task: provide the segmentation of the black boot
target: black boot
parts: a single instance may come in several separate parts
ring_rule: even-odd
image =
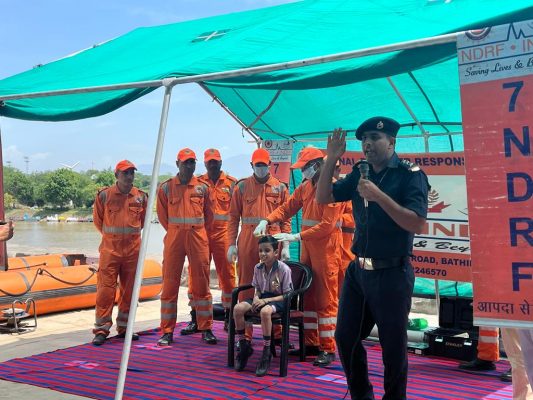
[[[238,343],[239,343],[236,359],[235,368],[237,371],[241,371],[245,369],[247,362],[249,358],[253,353],[253,349],[250,341],[245,339],[241,339]]]
[[[272,360],[272,355],[270,346],[264,346],[261,358],[257,366],[256,371],[256,376],[261,377],[266,375],[270,366],[271,358]]]
[[[96,334],[92,341],[92,344],[95,346],[99,346],[103,345],[106,339],[106,335],[102,333],[97,333],[99,334]]]
[[[191,313],[191,320],[186,327],[181,330],[180,333],[182,335],[190,335],[199,332],[196,318],[196,314],[195,310],[191,310],[190,315]]]
[[[470,362],[466,362],[459,364],[459,369],[462,369],[472,371],[488,371],[495,370],[496,368],[495,364],[493,361],[478,359],[480,358],[476,358]]]
[[[116,335],[117,338],[124,339],[125,337],[126,332],[125,331]],[[139,335],[137,333],[133,333],[132,336],[132,340],[135,341],[139,340]]]
[[[229,309],[225,309],[224,312],[224,325],[223,327],[224,331],[228,332],[229,328]]]
[[[202,339],[205,343],[210,344],[217,344],[217,339],[210,329],[202,331]]]
[[[170,345],[173,341],[173,333],[164,333],[157,342],[158,346],[170,346]]]
[[[500,373],[499,379],[505,382],[512,382],[512,368],[509,368],[509,369],[501,374]]]
[[[330,365],[334,360],[335,362],[335,353],[329,353],[325,351],[320,351],[319,355],[317,357],[313,363],[314,366],[318,366],[323,367]]]

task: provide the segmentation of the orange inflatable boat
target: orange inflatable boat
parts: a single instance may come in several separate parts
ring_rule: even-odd
[[[65,267],[84,264],[92,264],[94,260],[90,260],[82,254],[45,254],[47,255],[24,256],[10,257],[8,260],[8,271],[27,269],[27,270],[40,267]]]
[[[36,314],[41,315],[55,312],[94,307],[96,295],[96,272],[98,265],[98,260],[88,258],[80,254],[53,254],[49,255],[8,258],[9,270],[0,272],[0,308],[10,306],[14,300],[23,301],[31,297],[36,302]],[[140,295],[140,299],[146,299],[153,298],[159,294],[161,289],[162,275],[161,265],[153,260],[145,260]]]

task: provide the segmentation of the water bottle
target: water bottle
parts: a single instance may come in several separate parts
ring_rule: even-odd
[[[418,331],[423,330],[428,327],[428,322],[426,319],[422,318],[414,318],[408,320],[408,325],[407,329],[410,330]]]

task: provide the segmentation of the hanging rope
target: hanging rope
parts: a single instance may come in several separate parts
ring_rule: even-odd
[[[73,286],[81,285],[91,279],[96,272],[96,268],[92,267],[88,267],[91,273],[87,278],[79,282],[70,282],[59,278],[55,276],[51,273],[45,269],[39,268],[37,269],[32,281],[28,288],[24,292],[16,294],[6,291],[0,288],[0,293],[1,293],[7,296],[18,297],[22,296],[26,294],[31,291],[39,275],[46,275],[62,283]]]

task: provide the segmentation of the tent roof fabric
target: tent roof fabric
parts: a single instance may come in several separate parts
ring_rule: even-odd
[[[92,48],[0,81],[0,96],[154,80],[226,71],[297,60],[420,39],[466,30],[533,18],[533,6],[530,1],[503,2],[499,0],[460,0],[306,0],[273,7],[154,27],[141,28]],[[377,114],[385,114],[398,120],[403,125],[399,136],[420,135],[420,130],[386,78],[390,77],[424,129],[432,134],[461,131],[459,89],[455,44],[450,43],[292,69],[231,78],[220,81],[203,82],[205,88],[229,108],[245,126],[264,139],[294,138],[304,140],[322,138],[337,125],[352,130],[364,119]],[[56,121],[93,117],[110,112],[150,92],[154,87],[4,101],[0,108],[0,115],[20,119]],[[446,135],[430,137],[430,150],[444,151],[463,146],[461,139]],[[410,141],[410,151],[425,150],[422,137]]]

